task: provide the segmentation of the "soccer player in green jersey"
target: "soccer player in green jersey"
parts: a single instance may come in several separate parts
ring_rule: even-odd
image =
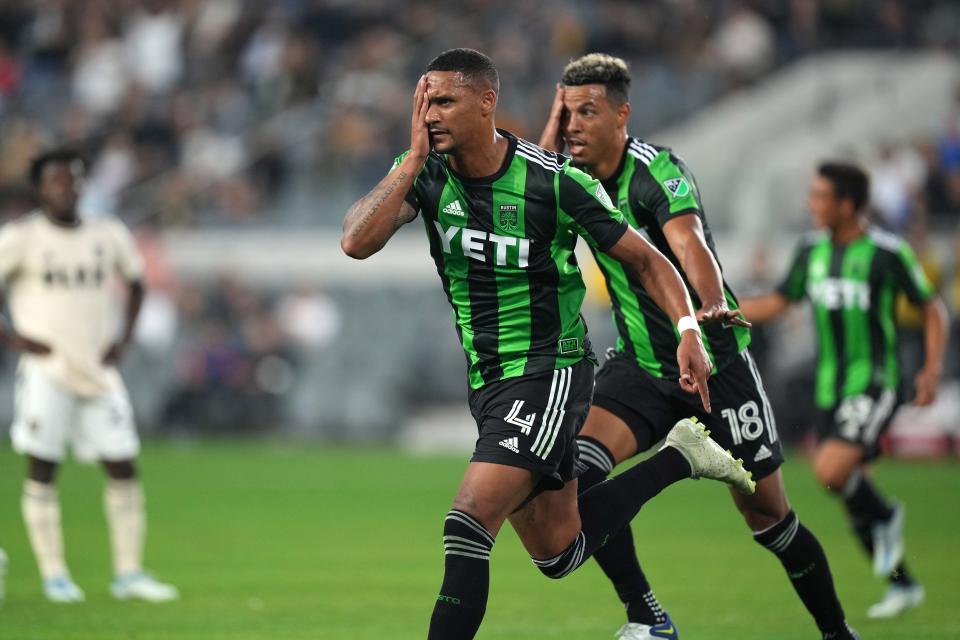
[[[670,432],[665,446],[653,457],[577,498],[575,437],[587,413],[593,389],[593,357],[580,311],[585,288],[573,252],[577,236],[622,262],[637,275],[676,326],[681,339],[675,349],[680,385],[708,407],[707,380],[710,367],[690,301],[679,275],[662,254],[626,224],[599,184],[564,159],[494,126],[500,80],[490,58],[469,49],[453,49],[433,59],[415,90],[410,148],[378,186],[352,206],[345,217],[342,247],[349,256],[362,259],[380,250],[399,227],[420,214],[468,363],[471,410],[480,432],[474,453],[444,524],[445,573],[430,623],[429,640],[470,640],[479,628],[487,603],[490,552],[501,526],[508,518],[539,569],[551,579],[571,573],[635,516],[644,502],[675,481],[691,476],[722,479],[749,494],[754,488],[748,473],[692,420],[680,420]]]
[[[653,145],[628,134],[630,73],[625,61],[595,52],[572,62],[565,68],[540,145],[558,151],[567,148],[574,163],[598,180],[632,226],[638,229],[680,270],[701,322],[719,319],[723,322],[705,326],[703,339],[715,370],[709,381],[713,411],[705,411],[690,402],[688,394],[676,393],[677,370],[672,357],[678,338],[670,320],[654,302],[644,282],[603,253],[593,252],[610,291],[618,342],[597,376],[594,403],[578,440],[581,492],[603,481],[616,465],[655,445],[676,417],[695,413],[711,430],[712,437],[742,460],[758,482],[757,492],[749,496],[734,492],[732,496],[757,542],[776,555],[825,638],[851,638],[824,552],[816,537],[802,525],[788,503],[780,470],[783,459],[774,417],[749,350],[749,324],[742,319],[734,295],[724,281],[694,176],[683,162],[667,148]],[[625,605],[628,620],[616,636],[624,640],[679,637],[676,626],[658,602],[638,562],[629,526],[594,555]]]
[[[946,310],[934,292],[910,246],[900,238],[870,225],[865,215],[870,179],[860,168],[849,164],[827,163],[820,166],[809,188],[808,205],[816,230],[802,241],[785,280],[775,293],[743,301],[742,311],[753,321],[764,322],[781,315],[791,304],[807,298],[812,306],[819,348],[815,387],[819,444],[813,464],[819,482],[843,500],[850,522],[863,547],[872,555],[874,573],[890,582],[884,598],[867,611],[871,618],[891,617],[922,602],[925,593],[904,564],[903,507],[884,498],[870,477],[869,466],[880,452],[879,439],[889,425],[901,398],[894,305],[898,292],[904,292],[911,301],[923,308],[925,340],[925,364],[916,376],[914,405],[929,405],[936,397],[945,347],[947,326]]]

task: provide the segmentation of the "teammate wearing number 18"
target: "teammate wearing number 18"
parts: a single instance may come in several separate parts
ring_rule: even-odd
[[[709,382],[713,411],[703,411],[675,389],[678,372],[671,357],[677,346],[677,335],[669,318],[654,304],[645,283],[600,252],[594,252],[612,300],[614,322],[619,334],[617,346],[598,374],[594,402],[578,440],[581,491],[603,481],[616,465],[655,445],[676,417],[695,413],[711,430],[712,438],[741,458],[758,483],[755,495],[731,494],[758,543],[778,556],[801,600],[814,618],[824,638],[853,638],[835,591],[828,562],[816,537],[800,523],[788,502],[779,468],[783,459],[773,415],[749,349],[749,326],[737,308],[737,301],[723,279],[695,180],[686,165],[667,148],[652,145],[626,133],[631,108],[628,99],[630,75],[624,60],[603,54],[590,54],[566,66],[540,145],[558,152],[566,146],[574,163],[598,179],[632,226],[643,231],[679,271],[697,308],[700,322],[722,321],[704,327],[704,343],[710,354],[714,373]],[[628,621],[616,635],[623,640],[680,637],[676,627],[655,596],[637,560],[630,528],[626,528],[594,555],[625,605]]]
[[[353,258],[367,258],[382,248],[399,226],[421,214],[442,285],[453,308],[456,328],[468,360],[469,403],[479,431],[476,447],[443,528],[445,571],[430,623],[429,640],[468,640],[476,634],[485,612],[489,583],[489,556],[500,528],[508,518],[540,571],[553,579],[569,575],[634,517],[645,502],[671,484],[689,476],[722,479],[748,493],[754,489],[747,472],[690,420],[678,420],[661,451],[628,471],[578,497],[576,473],[576,437],[589,407],[593,388],[593,358],[580,310],[585,288],[573,252],[577,236],[635,272],[681,333],[675,354],[681,386],[709,406],[706,382],[710,367],[688,297],[678,273],[657,250],[629,227],[597,182],[558,156],[494,127],[499,85],[498,75],[490,59],[475,50],[457,49],[440,54],[428,67],[415,92],[410,147],[380,184],[351,207],[345,218],[342,249]]]
[[[945,308],[935,295],[910,246],[903,240],[868,224],[864,215],[869,187],[869,178],[858,166],[830,163],[821,165],[810,186],[808,205],[817,229],[802,241],[787,276],[778,292],[744,301],[744,312],[759,323],[780,315],[792,303],[808,298],[812,306],[819,346],[815,393],[820,443],[814,460],[815,473],[823,485],[842,498],[853,529],[865,550],[873,556],[874,573],[891,583],[883,600],[870,608],[867,615],[874,618],[890,617],[921,603],[925,594],[903,562],[903,507],[882,497],[869,475],[869,463],[879,454],[879,439],[890,423],[900,399],[894,304],[897,293],[903,291],[912,302],[923,307],[926,352],[926,363],[916,377],[916,405],[930,405],[936,394],[945,346],[947,321]]]

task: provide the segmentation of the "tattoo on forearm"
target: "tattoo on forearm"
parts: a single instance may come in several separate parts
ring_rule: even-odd
[[[398,171],[393,180],[386,184],[382,182],[364,198],[357,203],[347,214],[347,221],[351,228],[349,232],[351,237],[356,237],[367,227],[383,203],[409,175],[404,171]],[[397,216],[398,223],[402,217],[402,213]]]

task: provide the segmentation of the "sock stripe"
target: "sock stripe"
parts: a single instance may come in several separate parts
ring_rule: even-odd
[[[467,526],[484,539],[488,544],[491,549],[495,541],[494,539],[479,522],[466,513],[458,510],[453,509],[448,512],[445,520],[451,520],[462,523]]]
[[[460,555],[466,555],[483,559],[489,559],[491,550],[490,548],[465,538],[454,536],[444,536],[444,544],[445,554]]]
[[[755,539],[768,549],[777,554],[781,553],[790,546],[797,534],[800,523],[795,513],[791,511],[786,518],[772,527],[760,532],[754,534]],[[773,540],[767,541],[763,540],[773,534],[777,534]],[[776,532],[782,527],[783,531]]]
[[[592,440],[582,437],[577,437],[577,443],[581,460],[594,466],[606,473],[612,472],[614,466],[614,461],[612,456],[606,448]]]
[[[850,499],[857,491],[859,489],[864,477],[862,471],[859,469],[855,469],[850,475],[842,491],[842,497],[846,500]]]
[[[546,574],[550,577],[557,579],[562,578],[570,574],[582,564],[584,560],[586,549],[586,540],[584,532],[581,530],[571,545],[561,553],[552,558],[541,560],[535,558],[531,558],[532,562]],[[566,560],[566,565],[559,571],[553,570],[559,565]]]

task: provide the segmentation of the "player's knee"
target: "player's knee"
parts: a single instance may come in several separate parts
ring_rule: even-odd
[[[765,530],[775,525],[784,519],[790,511],[789,506],[785,505],[756,506],[752,506],[741,508],[741,513],[748,527],[754,532]]]
[[[122,461],[104,461],[103,464],[107,474],[111,479],[120,480],[130,480],[136,478],[136,466],[132,460],[126,460]]]
[[[27,471],[27,475],[30,480],[43,484],[53,484],[57,465],[56,463],[33,457],[30,457],[28,462]]]
[[[821,485],[832,492],[837,493],[841,492],[848,482],[851,470],[836,464],[832,461],[827,459],[817,459],[814,465],[814,473]]]
[[[487,561],[495,541],[494,537],[473,515],[453,507],[447,514],[444,521],[443,536],[445,555]]]
[[[584,560],[586,543],[584,534],[581,530],[570,545],[562,552],[554,557],[542,560],[531,558],[536,567],[547,577],[553,579],[560,579],[566,577],[582,564]]]

